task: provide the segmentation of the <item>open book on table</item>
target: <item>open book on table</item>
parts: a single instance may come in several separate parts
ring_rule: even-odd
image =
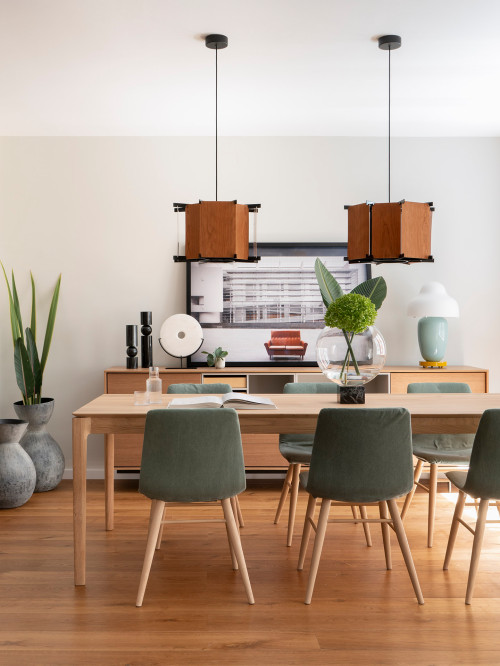
[[[187,398],[175,398],[171,400],[168,406],[170,408],[212,408],[229,407],[237,409],[276,409],[276,406],[269,398],[241,393],[230,392],[221,397],[213,395],[199,395]]]

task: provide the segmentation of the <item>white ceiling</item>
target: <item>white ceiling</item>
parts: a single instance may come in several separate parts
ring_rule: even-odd
[[[0,0],[0,135],[213,135],[214,127],[215,52],[204,47],[203,36],[214,31],[228,35],[230,48],[219,52],[219,131],[221,135],[285,135],[386,136],[388,53],[377,48],[376,36],[393,33],[402,35],[403,47],[392,55],[392,135],[413,136],[500,136],[500,0]]]

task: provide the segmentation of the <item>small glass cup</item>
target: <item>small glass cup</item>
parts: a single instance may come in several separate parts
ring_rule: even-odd
[[[150,404],[149,393],[146,391],[134,391],[134,405],[139,405],[141,406]]]

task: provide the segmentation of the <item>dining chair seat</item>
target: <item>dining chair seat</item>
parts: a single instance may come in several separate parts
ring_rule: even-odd
[[[446,464],[468,465],[474,440],[474,434],[417,434],[413,436],[413,454],[417,457],[429,463]]]
[[[285,434],[280,435],[279,446],[280,453],[288,462],[292,464],[294,463],[309,464],[311,457],[313,435],[305,434]]]

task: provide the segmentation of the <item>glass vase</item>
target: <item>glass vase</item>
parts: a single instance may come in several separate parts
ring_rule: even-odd
[[[385,364],[386,356],[386,345],[383,336],[376,327],[370,326],[361,333],[357,334],[345,332],[341,329],[325,327],[317,339],[316,348],[316,353],[318,365],[327,378],[340,386],[362,386],[374,379],[380,372]]]

